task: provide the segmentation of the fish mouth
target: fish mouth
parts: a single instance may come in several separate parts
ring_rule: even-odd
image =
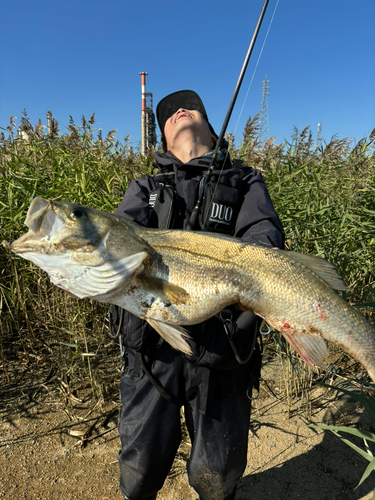
[[[39,246],[42,242],[49,243],[53,237],[60,233],[65,225],[56,212],[55,213],[53,202],[40,197],[37,197],[32,200],[25,221],[25,225],[30,229],[27,233],[19,238],[9,245],[6,245],[11,251],[17,254],[22,254],[27,253],[33,250],[35,246]]]
[[[50,201],[40,197],[35,197],[32,201],[28,210],[27,215],[25,221],[25,225],[32,231],[36,233],[41,229],[41,226],[45,216],[49,209],[53,207]]]

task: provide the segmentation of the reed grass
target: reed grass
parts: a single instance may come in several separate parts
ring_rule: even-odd
[[[128,137],[122,146],[116,139],[113,130],[104,139],[100,132],[94,129],[95,119],[93,114],[88,121],[83,116],[80,125],[76,125],[71,117],[67,133],[58,136],[58,123],[54,120],[50,136],[43,135],[40,124],[32,128],[26,113],[21,121],[21,134],[14,133],[16,125],[12,116],[7,130],[8,136],[0,135],[0,208],[1,240],[12,241],[25,232],[24,220],[27,209],[32,199],[37,195],[54,200],[60,199],[113,212],[131,180],[150,171],[150,158],[143,158],[128,145]],[[0,286],[0,346],[1,364],[6,377],[7,368],[20,350],[25,354],[43,353],[42,359],[57,364],[61,378],[90,375],[91,386],[95,386],[94,376],[96,360],[93,356],[104,342],[108,342],[108,333],[105,322],[108,306],[89,301],[79,301],[72,299],[63,292],[50,284],[47,275],[32,264],[8,253],[2,248],[0,252],[1,271]],[[24,140],[22,133],[27,134],[28,139]]]
[[[299,132],[295,127],[290,141],[277,146],[273,138],[263,143],[259,143],[259,115],[247,121],[242,146],[234,153],[248,164],[262,170],[273,204],[283,223],[285,229],[287,249],[317,255],[335,264],[339,273],[345,279],[348,289],[342,296],[374,322],[375,292],[374,254],[375,234],[375,128],[369,135],[356,143],[352,138],[339,139],[335,137],[320,147],[315,146],[309,126]],[[282,384],[290,407],[292,396],[297,396],[309,406],[309,391],[314,375],[281,337],[275,335],[277,351],[284,361],[285,376]],[[339,349],[334,358],[335,363],[344,363],[348,369],[347,357]],[[353,370],[361,368],[356,365]]]
[[[352,140],[335,138],[320,148],[315,147],[310,130],[294,131],[290,141],[276,146],[274,139],[259,144],[257,137],[258,116],[247,122],[242,145],[231,152],[248,164],[262,170],[273,202],[285,227],[287,248],[321,256],[336,264],[349,287],[345,298],[354,304],[361,304],[363,312],[373,319],[370,306],[375,306],[375,290],[373,249],[375,241],[375,184],[374,153],[375,131],[354,145]],[[24,219],[31,200],[37,195],[54,200],[61,199],[111,212],[115,210],[131,180],[150,172],[152,161],[151,154],[145,158],[130,147],[128,137],[120,144],[112,130],[104,139],[100,130],[95,130],[95,115],[77,125],[71,117],[67,132],[60,135],[57,121],[53,120],[50,134],[46,135],[40,121],[33,127],[24,111],[18,135],[13,116],[5,134],[0,134],[0,208],[1,240],[12,241],[25,232]],[[98,367],[103,346],[109,342],[105,318],[109,306],[89,301],[77,301],[50,284],[45,273],[30,263],[8,253],[2,248],[0,252],[0,351],[3,374],[7,375],[7,368],[20,350],[57,366],[61,377],[88,377],[93,390],[101,392]],[[301,370],[299,378],[290,382],[289,393],[296,387],[307,387],[311,382]],[[290,356],[284,345],[284,356]]]

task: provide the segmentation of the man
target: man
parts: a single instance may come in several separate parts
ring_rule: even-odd
[[[260,374],[261,356],[257,341],[259,322],[248,312],[243,314],[235,305],[200,325],[188,326],[192,356],[180,353],[164,342],[148,324],[127,312],[121,314],[117,307],[112,307],[114,329],[120,337],[120,344],[126,348],[126,371],[122,374],[121,387],[122,407],[119,424],[122,449],[119,453],[120,487],[125,499],[134,500],[155,499],[169,472],[181,440],[180,409],[183,405],[185,419],[192,445],[190,459],[187,465],[189,481],[201,500],[229,500],[234,498],[236,485],[244,471],[246,463],[251,391]],[[199,186],[210,162],[217,139],[200,97],[193,91],[185,90],[168,95],[157,105],[157,115],[165,153],[154,153],[158,173],[131,182],[116,213],[145,226],[164,228],[186,229],[198,196]],[[198,224],[193,230],[213,231],[239,237],[250,243],[270,247],[283,247],[283,231],[281,223],[274,210],[260,171],[242,165],[240,161],[232,162],[224,148],[219,154],[216,169],[207,186]]]

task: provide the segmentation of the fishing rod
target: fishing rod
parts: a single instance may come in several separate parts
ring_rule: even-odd
[[[223,140],[236,100],[251,56],[267,7],[270,0],[265,0],[252,38],[238,79],[227,113],[214,150],[213,156],[210,162],[208,170],[203,180],[199,193],[196,205],[193,210],[188,224],[186,230],[193,230],[196,224],[203,198],[205,188],[209,178],[213,171]]]

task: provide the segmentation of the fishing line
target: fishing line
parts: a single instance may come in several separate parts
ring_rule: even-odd
[[[245,96],[242,107],[240,111],[239,115],[234,131],[233,135],[235,135],[238,125],[244,109],[248,96],[255,75],[263,50],[265,46],[272,23],[279,3],[279,0],[277,0],[277,2],[271,19],[269,25],[263,44],[260,52],[253,72],[252,77]]]
[[[244,109],[248,96],[258,65],[263,52],[264,47],[268,37],[279,2],[279,0],[277,0],[270,22],[266,33],[265,38],[263,43],[253,72],[252,77],[245,96],[242,107],[239,114],[234,130],[233,135],[234,137]],[[226,155],[223,162],[220,170],[220,174],[215,186],[214,190],[211,196],[211,200],[213,199],[223,171],[229,152],[227,149]],[[205,224],[209,215],[208,212],[205,217],[204,224]]]

